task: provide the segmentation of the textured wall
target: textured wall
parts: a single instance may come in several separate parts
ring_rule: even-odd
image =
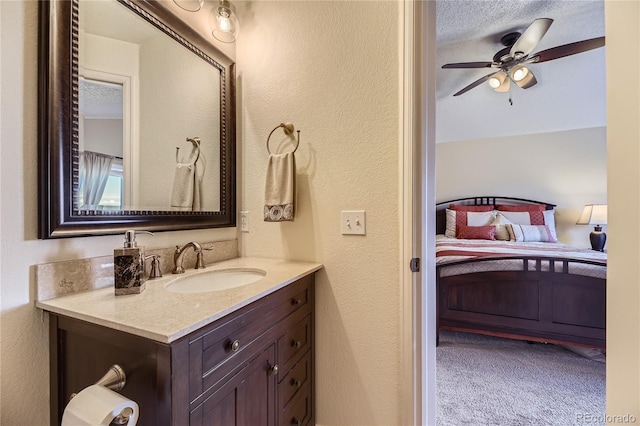
[[[581,247],[590,247],[588,235],[594,228],[587,226],[575,226],[576,222],[585,204],[607,204],[607,151],[606,128],[598,127],[577,130],[468,141],[442,143],[436,144],[436,181],[438,202],[470,196],[498,195],[532,199],[557,204],[556,221],[559,241]]]
[[[1,235],[0,246],[0,376],[0,424],[7,426],[21,425],[28,426],[48,425],[49,399],[48,337],[46,316],[34,307],[35,264],[63,260],[106,255],[112,255],[114,248],[122,245],[123,236],[110,236],[41,241],[37,239],[37,16],[38,2],[28,1],[23,2],[3,1],[0,5],[0,100],[1,104],[0,125],[0,203],[1,207],[0,224]],[[192,241],[217,241],[235,238],[236,228],[157,233],[155,237],[140,236],[139,243],[149,247],[167,247]]]
[[[640,357],[640,262],[640,185],[640,127],[638,119],[640,115],[640,58],[634,54],[623,64],[618,60],[629,52],[640,52],[640,2],[605,1],[607,49],[607,73],[610,77],[607,82],[608,116],[607,134],[608,146],[608,200],[609,206],[608,251],[609,257],[607,307],[607,415],[634,415],[637,423],[640,418],[640,369],[638,361]],[[623,79],[613,77],[622,73],[631,77]]]
[[[194,161],[196,152],[186,138],[198,136],[201,140],[201,152],[205,161],[199,160],[198,164],[205,167],[203,182],[204,201],[202,210],[216,211],[220,209],[219,179],[220,167],[220,128],[219,124],[220,110],[220,77],[215,68],[164,34],[145,41],[140,48],[140,157],[143,161],[140,168],[140,205],[169,209],[176,165],[176,147],[180,147],[180,162]]]
[[[326,265],[317,278],[316,329],[317,425],[391,425],[400,423],[399,380],[400,376],[399,303],[401,285],[399,275],[399,91],[399,30],[400,2],[245,2],[241,11],[242,32],[237,44],[239,87],[242,198],[239,207],[250,212],[250,233],[241,234],[241,251],[244,256],[282,257],[294,260],[315,260]],[[269,132],[282,121],[292,121],[301,132],[300,145],[296,153],[298,193],[296,220],[292,223],[267,223],[262,221],[265,171],[267,158],[265,143]],[[367,233],[365,237],[340,235],[340,211],[363,208],[367,214]],[[280,130],[271,139],[272,150],[286,147]]]

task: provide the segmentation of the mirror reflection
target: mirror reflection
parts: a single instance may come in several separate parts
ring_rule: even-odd
[[[76,197],[78,210],[220,211],[220,129],[221,81],[220,70],[183,46],[118,2],[81,0],[79,4],[79,120],[78,160],[73,164],[79,179]]]

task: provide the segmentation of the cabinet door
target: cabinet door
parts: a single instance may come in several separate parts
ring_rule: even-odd
[[[275,363],[275,346],[273,345],[253,359],[230,380],[223,385],[190,413],[190,425],[195,426],[221,425],[228,426],[254,426],[259,425],[274,426],[276,415],[275,393],[276,377],[273,373],[273,367]]]

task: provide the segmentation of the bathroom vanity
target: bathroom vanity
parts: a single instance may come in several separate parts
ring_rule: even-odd
[[[50,313],[51,424],[60,424],[64,408],[72,394],[94,383],[114,364],[120,365],[126,373],[126,386],[119,393],[139,404],[139,425],[314,425],[314,362],[313,339],[314,317],[314,272],[322,267],[317,264],[239,258],[212,265],[206,271],[250,266],[266,271],[265,277],[251,284],[228,290],[185,294],[168,292],[165,287],[175,276],[147,282],[147,289],[140,295],[114,296],[112,287],[37,302],[38,306]]]

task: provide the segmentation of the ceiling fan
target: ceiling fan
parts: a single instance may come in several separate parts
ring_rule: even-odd
[[[442,69],[495,68],[500,69],[475,81],[458,91],[452,96],[459,96],[487,81],[494,90],[500,92],[505,92],[509,90],[512,82],[521,88],[526,89],[535,85],[537,81],[533,73],[527,65],[557,59],[605,46],[605,37],[599,37],[567,44],[534,53],[532,53],[553,22],[551,18],[540,18],[533,21],[522,34],[518,32],[512,32],[504,35],[500,41],[505,47],[496,53],[491,62],[478,62],[452,63],[443,65]]]

